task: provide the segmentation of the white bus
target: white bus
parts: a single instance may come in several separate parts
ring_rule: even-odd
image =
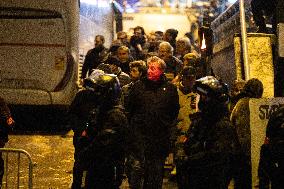
[[[78,75],[78,40],[79,18],[79,5],[77,0],[2,0],[0,3],[0,94],[9,104],[38,105],[68,105],[76,93],[77,89],[76,83]]]
[[[78,90],[79,62],[79,58],[81,62],[89,49],[93,48],[95,35],[102,34],[106,36],[106,45],[110,44],[113,36],[112,9],[109,0],[93,1],[81,0],[81,7],[79,0],[0,0],[0,94],[10,105],[48,105],[69,106]],[[98,22],[99,18],[103,21]],[[106,18],[109,22],[105,22]],[[110,25],[107,28],[106,24]]]

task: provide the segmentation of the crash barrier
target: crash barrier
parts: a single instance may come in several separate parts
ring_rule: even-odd
[[[28,181],[27,185],[28,185],[28,189],[32,189],[33,185],[32,181],[33,173],[33,163],[31,157],[31,155],[26,151],[21,149],[7,148],[0,148],[0,153],[2,153],[2,155],[4,162],[4,174],[2,188],[20,188],[20,178],[22,179],[26,178],[21,175],[21,173],[26,174],[24,170],[25,163],[27,160],[28,168]],[[16,176],[14,178],[14,172],[16,172]],[[25,185],[24,188],[27,188]],[[13,160],[16,159],[15,161]],[[20,166],[22,165],[23,167]]]

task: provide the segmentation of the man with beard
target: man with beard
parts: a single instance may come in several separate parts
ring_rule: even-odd
[[[92,49],[88,51],[83,64],[82,70],[81,79],[83,79],[87,77],[87,73],[90,75],[91,70],[97,68],[98,65],[103,62],[107,60],[108,56],[108,49],[104,46],[105,40],[104,36],[100,35],[97,35],[95,38],[95,48]]]
[[[164,41],[169,42],[171,46],[172,46],[174,50],[173,51],[175,55],[176,51],[176,40],[178,33],[179,32],[175,29],[171,28],[172,29],[167,29],[165,32],[163,37]]]
[[[134,28],[134,35],[130,37],[131,53],[132,55],[135,60],[143,60],[145,56],[145,55],[143,51],[145,47],[146,41],[145,32],[143,27],[139,26],[138,26]]]

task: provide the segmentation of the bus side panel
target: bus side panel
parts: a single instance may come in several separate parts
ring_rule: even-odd
[[[0,35],[1,40],[0,53],[4,56],[1,56],[1,76],[3,88],[1,96],[7,94],[9,103],[16,104],[39,105],[55,104],[62,105],[70,105],[78,89],[78,63],[79,57],[78,53],[79,19],[79,8],[77,0],[68,0],[64,1],[54,0],[42,0],[38,1],[30,0],[17,0],[13,1],[0,1],[0,7],[30,8],[35,8],[40,11],[41,7],[45,11],[58,11],[62,16],[62,18],[49,19],[21,19],[21,15],[18,19],[11,19],[11,24],[9,19],[4,19],[5,24],[0,24],[2,27]],[[24,20],[27,22],[20,22]]]

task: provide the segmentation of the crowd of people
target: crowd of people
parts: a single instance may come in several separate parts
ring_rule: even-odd
[[[233,179],[235,189],[252,189],[251,160],[251,136],[248,117],[249,113],[249,98],[262,98],[263,88],[261,81],[255,78],[245,81],[236,81],[231,89],[217,76],[208,75],[205,59],[200,59],[199,43],[192,31],[179,38],[177,29],[169,28],[165,32],[157,31],[146,34],[143,27],[137,25],[132,36],[123,31],[118,32],[110,47],[105,47],[105,40],[103,35],[95,35],[94,48],[87,52],[82,68],[81,81],[83,89],[78,92],[70,107],[68,117],[73,130],[74,160],[72,189],[81,189],[83,184],[85,189],[118,189],[126,176],[131,189],[162,189],[165,160],[171,152],[174,157],[174,166],[172,172],[175,176],[179,189],[226,189]],[[284,132],[284,108],[280,108],[272,114],[267,126],[266,141],[261,148],[259,168],[259,188],[264,189],[268,188],[279,189],[283,186]],[[14,122],[9,109],[4,99],[0,98],[0,148],[3,148],[8,140],[8,132],[12,129]],[[267,32],[261,12],[257,12],[262,1],[252,1],[252,7],[259,32]],[[2,181],[4,170],[4,162],[0,154],[0,181]],[[265,12],[271,13],[275,8],[275,1],[271,1],[270,9]],[[84,183],[82,178],[86,171]],[[191,25],[193,30],[197,26]]]
[[[198,48],[196,47],[197,39],[189,33],[181,38],[177,39],[178,33],[177,29],[169,29],[165,32],[159,31],[152,32],[148,35],[146,35],[143,27],[138,26],[134,28],[134,34],[129,37],[126,32],[121,31],[117,33],[117,37],[108,48],[104,46],[105,40],[103,35],[97,35],[95,38],[95,47],[87,52],[82,69],[81,79],[83,80],[91,70],[96,68],[103,63],[105,67],[111,67],[111,72],[121,77],[123,77],[119,75],[123,75],[124,81],[119,80],[122,86],[131,82],[131,78],[126,79],[126,78],[130,73],[129,63],[135,60],[141,60],[145,61],[152,56],[157,56],[162,59],[167,65],[165,72],[167,77],[171,80],[177,76],[184,64],[197,67],[201,67],[204,65],[197,63],[199,56]]]
[[[133,35],[129,37],[126,32],[121,31],[117,33],[117,37],[109,48],[105,47],[103,35],[96,35],[95,40],[95,47],[87,53],[83,66],[81,78],[83,89],[78,92],[69,110],[70,120],[74,133],[73,143],[75,148],[72,189],[81,188],[83,172],[86,171],[85,188],[119,188],[124,178],[128,179],[129,187],[135,189],[155,189],[162,188],[165,160],[171,152],[174,157],[172,174],[175,176],[179,189],[227,188],[232,180],[236,189],[252,188],[251,178],[250,145],[250,132],[247,120],[243,119],[244,113],[249,111],[248,106],[248,98],[261,98],[263,91],[263,85],[258,79],[254,78],[247,81],[237,81],[231,89],[216,76],[208,75],[197,48],[192,44],[188,34],[177,39],[178,31],[174,29],[169,29],[164,32],[158,31],[146,35],[142,26],[136,26]],[[278,156],[277,163],[282,166],[274,168],[271,174],[280,178],[279,169],[283,170],[283,165]],[[267,187],[267,176],[262,180],[263,188]],[[260,168],[260,174],[267,174],[264,169]],[[280,179],[272,179],[276,186]]]
[[[165,162],[169,154],[173,154],[173,168],[171,173],[176,180],[179,189],[226,189],[233,179],[235,189],[252,189],[251,140],[249,113],[249,98],[262,98],[263,86],[261,81],[255,78],[245,81],[236,81],[230,89],[218,76],[208,74],[206,59],[200,57],[199,42],[194,35],[196,27],[193,23],[192,31],[178,38],[178,31],[172,27],[164,32],[157,31],[146,34],[143,27],[139,26],[135,27],[132,37],[123,31],[118,32],[110,47],[105,47],[105,40],[103,35],[95,35],[94,48],[87,52],[82,68],[81,81],[83,87],[76,95],[70,107],[68,117],[73,131],[74,159],[72,189],[81,189],[83,184],[85,189],[118,189],[122,182],[127,177],[130,189],[157,189],[162,188]],[[271,185],[273,189],[280,189],[283,184],[283,162],[284,156],[283,139],[284,107],[272,114],[267,127],[266,140],[261,149],[259,167],[259,188],[266,189]],[[8,133],[13,127],[14,121],[5,100],[0,97],[0,142],[2,149],[8,140]],[[2,181],[4,170],[4,162],[0,154],[0,181]]]

